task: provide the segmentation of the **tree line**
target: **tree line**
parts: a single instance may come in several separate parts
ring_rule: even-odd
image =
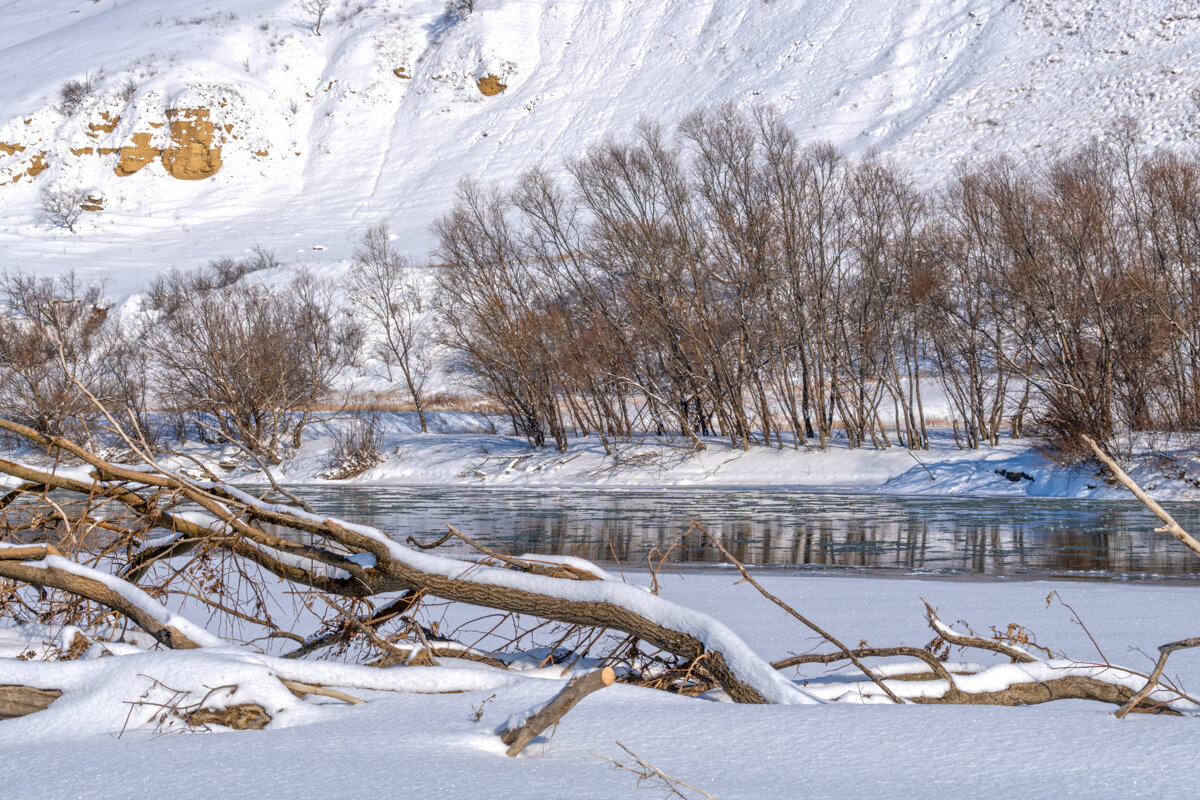
[[[975,448],[1021,433],[1032,415],[1063,451],[1080,450],[1079,433],[1107,442],[1117,430],[1194,429],[1200,414],[1200,160],[1192,154],[1141,148],[1131,122],[1114,125],[1103,139],[1043,162],[997,157],[956,171],[939,186],[928,190],[883,156],[849,159],[827,143],[804,144],[775,110],[723,108],[692,113],[670,137],[659,125],[641,124],[632,138],[608,140],[563,165],[562,178],[536,168],[504,188],[462,181],[453,210],[437,223],[440,301],[449,339],[492,395],[501,399],[531,441],[566,448],[572,430],[626,437],[638,430],[675,431],[693,439],[719,432],[736,445],[825,446],[841,430],[849,446],[927,448],[930,426],[923,393],[938,384],[953,408],[953,430],[960,447]]]
[[[1130,122],[1114,125],[1103,139],[1050,159],[1029,161],[998,157],[960,169],[930,189],[881,156],[847,157],[826,143],[803,143],[775,110],[722,108],[693,112],[671,134],[651,122],[588,149],[554,173],[538,167],[506,187],[461,181],[451,211],[434,225],[437,247],[430,264],[418,267],[398,254],[384,223],[362,233],[346,282],[336,287],[303,271],[288,277],[268,251],[162,275],[146,288],[140,313],[120,316],[99,291],[68,276],[41,278],[9,272],[0,279],[0,414],[44,433],[86,437],[100,405],[119,410],[150,437],[149,410],[162,413],[176,436],[236,442],[268,460],[299,440],[342,377],[372,363],[412,402],[424,430],[428,379],[438,360],[448,358],[503,408],[530,443],[567,449],[572,435],[598,434],[605,443],[643,433],[680,435],[699,449],[707,436],[724,435],[734,446],[825,447],[841,436],[849,447],[928,447],[931,425],[925,397],[935,385],[950,403],[954,438],[965,449],[991,445],[1034,422],[1063,453],[1079,452],[1083,434],[1104,442],[1124,430],[1192,430],[1200,419],[1200,157],[1142,147]]]

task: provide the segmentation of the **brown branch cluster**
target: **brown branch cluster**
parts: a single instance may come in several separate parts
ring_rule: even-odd
[[[0,428],[52,453],[81,461],[91,470],[87,476],[0,460],[0,472],[20,482],[0,500],[0,606],[12,616],[114,630],[131,623],[164,647],[187,650],[215,641],[208,631],[167,611],[166,603],[183,597],[210,610],[214,627],[225,632],[244,630],[297,643],[288,656],[296,659],[357,643],[375,653],[375,666],[433,664],[442,659],[467,658],[505,669],[506,657],[446,638],[415,618],[421,604],[435,598],[499,611],[495,627],[514,626],[513,645],[537,631],[557,630],[558,639],[546,659],[569,667],[594,664],[613,667],[592,674],[691,694],[719,686],[736,702],[765,703],[779,687],[742,658],[735,669],[722,651],[688,628],[667,626],[625,604],[597,575],[579,567],[506,554],[451,528],[442,540],[410,550],[376,532],[264,500],[217,481],[195,481],[149,461],[133,466],[114,463],[71,441],[0,419]],[[771,592],[699,524],[695,527],[738,569],[742,579],[833,647],[833,652],[795,656],[769,665],[781,669],[807,663],[852,663],[863,675],[861,691],[874,691],[896,702],[1016,705],[1079,697],[1122,706],[1122,712],[1178,713],[1162,702],[1145,703],[1156,688],[1182,701],[1195,702],[1162,678],[1166,657],[1196,640],[1163,645],[1159,662],[1140,692],[1129,689],[1129,677],[1141,674],[1109,664],[1043,661],[1022,645],[1029,637],[1021,630],[1001,632],[990,638],[955,631],[926,604],[927,619],[936,636],[927,648],[850,646]],[[1070,669],[1060,676],[1011,685],[1000,691],[966,691],[944,655],[949,647],[985,650],[1022,664],[1063,664]],[[281,596],[268,587],[277,581],[296,604],[321,620],[317,633],[302,635],[277,624],[271,615]],[[865,660],[895,657],[918,658],[940,690],[910,692],[913,675],[888,677]],[[477,551],[475,559],[457,560],[420,553],[454,538]],[[299,682],[287,686],[297,694],[321,694],[353,703],[356,699],[336,689]],[[47,696],[11,689],[14,706],[35,709]],[[543,620],[524,631],[514,622],[519,614]],[[606,637],[608,650],[598,658],[589,654]],[[202,508],[204,515],[182,513],[185,505]]]

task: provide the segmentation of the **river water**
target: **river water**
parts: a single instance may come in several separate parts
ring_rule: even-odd
[[[326,486],[299,490],[319,512],[382,528],[402,542],[410,535],[427,542],[445,533],[446,522],[495,548],[518,554],[530,552],[577,556],[605,565],[645,567],[649,556],[674,546],[669,563],[682,568],[719,564],[722,555],[696,532],[679,537],[698,520],[744,563],[794,570],[877,572],[888,574],[1031,578],[1052,576],[1120,580],[1200,581],[1200,561],[1168,535],[1153,532],[1157,521],[1136,502],[966,498],[918,498],[744,489],[623,491],[505,490],[461,488],[397,488]],[[1184,527],[1200,531],[1200,502],[1168,505]],[[465,545],[446,548],[465,553]]]

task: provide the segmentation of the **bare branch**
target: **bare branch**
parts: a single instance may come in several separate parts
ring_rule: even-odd
[[[1135,482],[1125,472],[1092,438],[1081,434],[1081,437],[1100,461],[1111,471],[1115,478],[1165,524],[1155,531],[1169,533],[1186,547],[1200,556],[1200,542],[1194,538],[1164,509]]]

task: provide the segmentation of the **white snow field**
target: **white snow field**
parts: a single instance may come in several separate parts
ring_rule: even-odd
[[[27,680],[34,669],[59,668],[53,679],[68,692],[45,712],[0,723],[0,745],[6,761],[5,798],[280,797],[610,798],[664,796],[595,756],[601,753],[628,762],[617,741],[670,774],[721,798],[954,797],[1186,797],[1195,792],[1194,717],[1112,717],[1109,707],[1074,700],[1024,708],[863,705],[741,706],[617,685],[590,696],[517,759],[508,758],[494,731],[508,716],[544,702],[562,685],[546,672],[514,675],[488,670],[409,667],[377,671],[379,685],[469,689],[456,695],[349,690],[370,702],[353,708],[325,698],[295,699],[270,676],[282,663],[207,649],[36,665],[4,659],[2,681]],[[1195,588],[1097,583],[913,581],[860,578],[765,576],[763,584],[849,642],[922,645],[929,637],[918,598],[928,599],[948,620],[962,618],[981,630],[1019,620],[1037,633],[1038,641],[1087,662],[1098,658],[1085,633],[1058,602],[1046,606],[1046,595],[1055,588],[1075,608],[1111,661],[1144,670],[1156,645],[1194,633]],[[812,635],[730,575],[691,573],[663,578],[663,596],[721,618],[765,658],[777,658],[819,647]],[[134,705],[152,685],[150,677],[176,689],[239,683],[239,700],[274,704],[278,719],[263,732],[188,733],[146,721],[153,709]],[[1190,687],[1200,678],[1200,651],[1173,655],[1167,671]],[[810,689],[828,682],[823,667],[809,667]],[[165,700],[161,690],[147,700]]]
[[[854,155],[877,148],[929,182],[941,180],[960,162],[1002,154],[1048,154],[1086,142],[1123,114],[1136,118],[1150,145],[1192,147],[1200,121],[1189,91],[1200,85],[1200,11],[1195,0],[477,0],[471,14],[449,14],[446,0],[335,0],[318,36],[297,0],[0,0],[0,267],[107,281],[113,298],[131,298],[157,273],[264,246],[288,266],[337,277],[364,228],[386,218],[401,250],[423,262],[433,246],[430,224],[448,209],[461,175],[504,183],[535,164],[556,167],[607,135],[625,136],[640,117],[671,125],[698,106],[774,104],[806,139],[827,139]],[[29,645],[68,633],[0,626],[0,685],[39,682],[65,691],[48,710],[0,723],[1,798],[537,798],[541,800],[664,796],[663,790],[612,768],[599,754],[627,761],[618,741],[666,772],[719,798],[1175,798],[1197,794],[1195,716],[1113,718],[1110,707],[1074,700],[1024,708],[859,704],[742,706],[618,685],[590,696],[517,759],[507,758],[495,731],[507,718],[544,702],[563,685],[558,671],[407,667],[371,671],[314,661],[287,662],[221,646],[169,653],[115,644],[71,662],[23,661]],[[714,439],[704,453],[685,454],[660,442],[622,443],[613,456],[596,440],[580,440],[570,453],[534,452],[478,415],[440,413],[430,434],[419,434],[410,415],[386,415],[386,462],[354,480],[370,484],[514,486],[786,486],[906,493],[1120,497],[1092,474],[1055,467],[1026,440],[971,454],[940,433],[929,454],[857,451],[736,450]],[[850,644],[921,646],[930,640],[920,599],[981,632],[1018,622],[1073,659],[1099,661],[1091,637],[1112,662],[1147,671],[1158,644],[1198,634],[1196,587],[1099,582],[919,580],[764,573],[764,585]],[[712,616],[768,661],[825,646],[730,573],[692,571],[662,578],[664,598]],[[275,712],[266,731],[196,733],[156,721],[151,703],[170,700],[172,687],[203,694],[228,685]],[[1200,487],[1173,474],[1199,475],[1194,441],[1166,445],[1177,461],[1130,469],[1161,498],[1197,499]],[[43,191],[85,191],[95,207],[72,232],[49,225],[40,207]],[[812,667],[770,678],[798,697],[830,699],[853,675]],[[288,670],[325,677],[369,702],[359,706],[284,691],[277,678]],[[280,467],[283,481],[317,481],[329,434],[314,425],[302,449]],[[1200,649],[1174,654],[1166,672],[1194,694],[1200,679]],[[1054,589],[1079,612],[1087,632],[1049,595]],[[191,453],[219,465],[233,455],[211,449]],[[206,616],[186,607],[170,610],[202,626]],[[1009,668],[997,659],[987,679],[1004,680]],[[63,103],[62,90],[74,80],[77,104]]]
[[[317,37],[296,0],[2,0],[0,9],[0,252],[6,266],[105,277],[116,296],[137,291],[151,274],[264,245],[285,261],[327,269],[349,254],[360,230],[386,217],[408,254],[425,259],[432,244],[428,225],[447,209],[461,175],[503,182],[536,163],[557,164],[607,135],[625,135],[640,116],[670,124],[699,106],[775,104],[805,138],[830,140],[852,153],[877,147],[924,177],[945,177],[959,160],[999,153],[1044,152],[1085,142],[1121,114],[1137,117],[1150,144],[1188,145],[1200,125],[1188,91],[1200,84],[1200,15],[1190,0],[478,0],[470,15],[448,15],[446,0],[336,0]],[[75,234],[45,225],[38,193],[48,187],[88,189],[104,208],[86,215]],[[70,114],[57,110],[62,85],[89,76],[94,90]]]

